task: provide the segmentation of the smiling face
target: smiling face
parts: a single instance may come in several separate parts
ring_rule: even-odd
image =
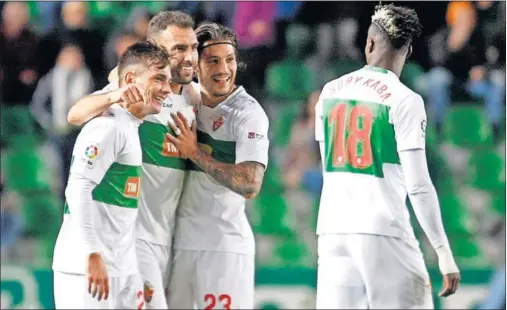
[[[171,73],[169,65],[161,66],[154,64],[148,67],[139,65],[128,67],[124,76],[124,82],[120,86],[127,84],[134,84],[138,88],[142,95],[144,100],[143,102],[139,102],[129,107],[129,111],[142,118],[147,115],[160,113],[162,107],[162,103],[171,92],[170,84],[171,78]]]
[[[206,47],[204,47],[199,60],[198,73],[199,81],[204,93],[213,100],[214,99],[221,101],[231,93],[234,89],[237,71],[237,66],[236,51],[231,41],[209,41],[202,45]],[[210,45],[209,48],[205,46]]]
[[[182,28],[175,25],[170,25],[168,28],[156,35],[155,40],[158,44],[166,48],[170,56],[169,58],[173,83],[186,84],[190,83],[193,79],[198,57],[197,47],[198,43],[194,30],[189,27]]]

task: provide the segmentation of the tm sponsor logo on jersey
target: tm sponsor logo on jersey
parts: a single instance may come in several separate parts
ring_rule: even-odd
[[[163,156],[172,157],[181,157],[181,154],[175,146],[166,136],[163,141],[162,154]]]
[[[125,183],[124,194],[126,197],[137,198],[139,197],[140,185],[140,178],[138,177],[129,177]]]

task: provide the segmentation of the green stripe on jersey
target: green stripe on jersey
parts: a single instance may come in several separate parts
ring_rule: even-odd
[[[217,140],[213,138],[208,134],[201,131],[197,131],[197,138],[200,148],[205,152],[211,155],[215,159],[223,163],[235,164],[236,158],[236,141],[227,141]],[[192,162],[190,160],[188,163],[188,170],[202,171],[203,170]]]
[[[346,172],[372,175],[380,178],[384,177],[382,165],[386,163],[396,164],[400,163],[397,151],[394,128],[389,122],[389,113],[390,107],[378,103],[350,100],[328,99],[323,101],[323,109],[325,140],[325,168],[327,172]]]
[[[174,133],[170,127],[148,121],[144,121],[139,128],[139,134],[142,151],[143,163],[152,164],[158,166],[183,170],[185,169],[185,161],[181,158],[179,153],[171,143],[166,138],[165,134],[170,132],[174,137]]]
[[[92,192],[92,196],[93,200],[111,205],[129,208],[137,208],[138,197],[140,188],[140,183],[139,179],[140,175],[141,166],[133,166],[121,164],[114,162],[108,170],[100,183],[96,186]]]

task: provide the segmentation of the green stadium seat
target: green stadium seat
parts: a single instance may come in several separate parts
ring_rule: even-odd
[[[35,191],[44,188],[44,184],[39,179],[39,173],[41,166],[41,161],[37,153],[32,150],[20,150],[10,149],[3,155],[2,162],[2,170],[5,176],[7,186],[14,191],[27,192]]]
[[[457,106],[450,110],[444,122],[444,131],[446,139],[455,145],[467,148],[476,148],[490,146],[492,143],[492,138],[491,127],[483,111],[482,106]],[[460,105],[460,103],[456,103],[456,105]]]
[[[441,195],[439,198],[441,209],[443,222],[446,229],[453,252],[457,260],[467,260],[471,258],[477,258],[480,254],[480,249],[479,247],[473,238],[473,234],[469,230],[466,223],[469,221],[470,215],[458,196],[448,194],[450,195]]]
[[[352,72],[361,68],[365,65],[364,62],[360,61],[352,60],[342,60],[344,61],[339,61],[333,64],[330,69],[333,73],[336,78],[340,77],[341,76]]]
[[[503,182],[499,185],[498,190],[497,190],[493,192],[493,199],[491,207],[492,207],[492,211],[496,213],[505,219],[506,211],[506,199],[505,182]]]
[[[281,194],[271,195],[266,195],[260,194],[255,201],[256,208],[259,215],[259,221],[255,228],[256,233],[279,236],[285,236],[289,232],[284,222],[288,208],[286,201]]]
[[[291,137],[292,128],[302,112],[306,107],[301,101],[298,102],[288,102],[284,105],[280,107],[276,117],[277,121],[273,124],[275,128],[274,129],[274,134],[272,138],[272,144],[281,147],[287,146],[289,142]]]
[[[469,160],[467,172],[467,178],[466,180],[468,184],[478,189],[489,191],[500,189],[502,188],[502,177],[505,161],[493,150],[482,150],[474,153]]]
[[[275,251],[283,266],[301,266],[304,262],[305,259],[308,255],[308,251],[304,243],[299,240],[295,234],[294,236],[279,243],[279,244]]]
[[[8,146],[12,146],[18,148],[33,148],[37,142],[35,126],[35,121],[28,107],[24,106],[15,106],[11,107],[3,107],[0,116],[0,134],[1,138]]]
[[[400,80],[408,87],[414,91],[418,93],[421,93],[420,84],[420,80],[424,75],[425,73],[422,67],[416,63],[412,62],[407,62],[403,69],[402,74],[401,72]]]
[[[314,89],[314,81],[312,72],[302,61],[294,59],[289,59],[271,64],[266,71],[266,91],[269,97],[275,99],[283,101],[305,101]]]

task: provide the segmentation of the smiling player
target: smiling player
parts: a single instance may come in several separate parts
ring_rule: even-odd
[[[131,45],[121,57],[119,64],[119,86],[124,93],[134,86],[142,93],[144,100],[131,105],[128,111],[116,105],[110,108],[106,115],[95,118],[84,126],[78,137],[74,148],[72,164],[66,192],[67,203],[64,212],[64,220],[55,247],[53,263],[55,304],[57,309],[131,309],[143,306],[142,281],[138,272],[135,242],[135,222],[138,214],[137,210],[139,191],[141,185],[140,168],[142,161],[142,154],[138,131],[138,127],[146,116],[160,112],[162,100],[170,93],[169,81],[171,77],[167,52],[153,44],[145,42]]]

